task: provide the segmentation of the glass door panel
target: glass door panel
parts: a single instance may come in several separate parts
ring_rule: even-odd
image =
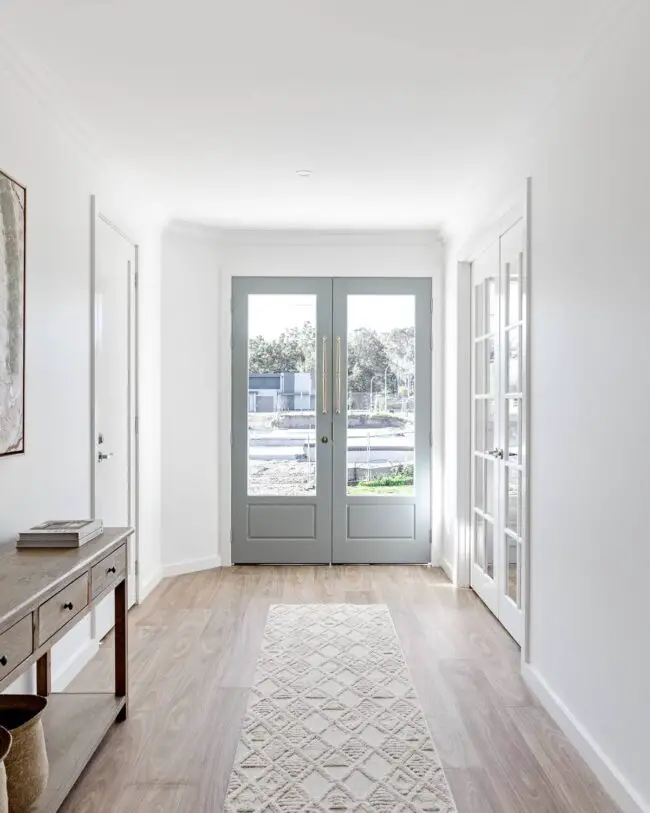
[[[522,583],[524,516],[525,475],[523,455],[524,447],[525,415],[523,395],[524,358],[522,341],[524,336],[526,280],[523,275],[524,261],[524,226],[522,220],[500,238],[500,278],[503,295],[503,303],[500,333],[502,352],[501,363],[504,371],[502,389],[499,396],[500,410],[503,417],[500,424],[500,441],[497,445],[503,450],[503,458],[499,463],[501,484],[499,492],[499,535],[500,543],[497,558],[502,564],[500,568],[498,617],[516,641],[521,641],[523,636]]]
[[[334,279],[333,342],[334,507],[333,562],[425,562],[430,561],[431,467],[431,281],[427,279],[374,279]]]
[[[472,281],[473,313],[472,330],[473,358],[472,393],[473,425],[472,454],[473,480],[472,499],[472,549],[471,584],[490,608],[496,612],[498,599],[495,577],[495,547],[498,498],[498,476],[497,461],[493,455],[498,429],[496,421],[499,386],[498,343],[499,305],[498,255],[493,248],[473,265]]]
[[[329,563],[331,559],[331,392],[327,385],[331,369],[331,279],[237,278],[233,280],[232,419],[232,554],[235,563]]]

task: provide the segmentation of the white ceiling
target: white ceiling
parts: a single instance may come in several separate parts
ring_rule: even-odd
[[[537,104],[547,98],[588,43],[611,0],[241,0],[1,0],[0,28],[26,55],[43,64],[62,85],[73,108],[104,144],[164,202],[171,216],[236,226],[337,228],[448,227],[477,173],[503,155],[503,150],[533,118]],[[308,181],[295,175],[302,167],[314,171]]]

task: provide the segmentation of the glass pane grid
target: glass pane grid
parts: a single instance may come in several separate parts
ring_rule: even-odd
[[[522,429],[521,420],[521,398],[509,398],[507,401],[507,408],[508,428],[506,442],[506,460],[510,463],[520,464],[521,460],[521,443],[522,439],[521,434]]]
[[[506,349],[507,353],[506,380],[507,384],[506,389],[507,392],[519,392],[521,389],[521,373],[520,350],[521,327],[516,327],[506,332]]]
[[[476,395],[496,394],[497,380],[497,364],[495,339],[491,337],[487,337],[479,340],[475,343],[474,356],[474,390]]]
[[[487,510],[486,491],[486,465],[487,461],[485,458],[475,457],[474,474],[474,507],[480,509],[484,514]]]
[[[486,520],[485,527],[485,572],[492,580],[494,577],[494,525],[490,522]]]
[[[505,522],[506,528],[518,537],[521,535],[521,472],[518,468],[512,467],[506,467]]]
[[[509,263],[506,264],[506,293],[507,297],[506,320],[506,325],[511,325],[520,322],[522,313],[521,292],[521,259],[516,265]]]
[[[505,536],[505,547],[506,557],[505,561],[506,569],[506,596],[511,599],[516,606],[520,607],[520,571],[521,565],[520,546],[518,542]]]
[[[474,561],[483,571],[485,568],[485,530],[486,520],[481,516],[477,514],[475,516],[474,554]]]
[[[415,297],[411,295],[380,295],[348,295],[347,300],[347,358],[337,359],[338,348],[335,344],[333,392],[335,403],[347,391],[347,493],[351,496],[412,496],[415,492],[416,332],[415,325]],[[339,382],[336,375],[339,368],[347,380]]]

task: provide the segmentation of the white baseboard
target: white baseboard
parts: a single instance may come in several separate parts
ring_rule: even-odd
[[[566,735],[596,776],[606,790],[624,813],[650,813],[650,804],[643,800],[602,750],[590,734],[565,705],[536,670],[530,664],[522,663],[522,676],[528,686],[534,693],[546,710]]]
[[[448,578],[452,584],[455,584],[455,575],[452,568],[451,564],[445,557],[441,557],[440,561],[440,565],[445,574]]]
[[[90,638],[78,649],[62,664],[53,670],[52,679],[52,690],[55,692],[62,692],[99,651],[99,641]]]
[[[221,561],[219,556],[213,556],[211,557],[182,561],[175,563],[163,565],[162,574],[165,578],[197,572],[205,570],[209,570],[217,568],[221,566]]]
[[[157,568],[152,575],[148,578],[146,582],[141,583],[139,591],[138,602],[140,605],[148,597],[163,579],[163,573],[162,568]]]

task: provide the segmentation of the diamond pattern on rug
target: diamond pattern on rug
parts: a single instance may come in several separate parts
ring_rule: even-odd
[[[458,813],[418,700],[386,605],[330,605],[273,605],[270,610],[256,674],[227,792],[224,813]]]

